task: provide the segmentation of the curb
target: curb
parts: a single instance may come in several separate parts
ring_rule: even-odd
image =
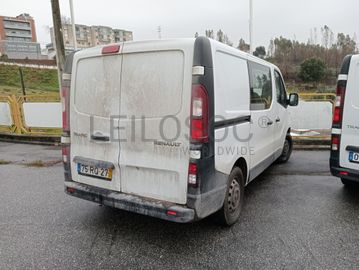
[[[20,134],[14,134],[0,133],[0,141],[6,142],[19,143],[29,144],[48,145],[60,145],[61,143],[61,136],[55,135],[36,135],[30,134],[31,135]]]

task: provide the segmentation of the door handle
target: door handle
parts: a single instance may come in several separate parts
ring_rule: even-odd
[[[110,141],[110,140],[109,136],[101,135],[91,135],[91,140],[102,141],[106,142]]]
[[[281,120],[278,116],[276,120],[277,123],[281,121]]]

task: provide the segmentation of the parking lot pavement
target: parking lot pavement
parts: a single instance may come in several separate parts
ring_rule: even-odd
[[[105,207],[101,207],[93,203],[70,197],[64,194],[62,165],[56,162],[61,158],[59,149],[49,147],[0,143],[0,160],[13,162],[0,167],[0,269],[161,269],[359,269],[359,190],[348,190],[341,185],[340,181],[329,174],[328,162],[329,152],[295,151],[289,163],[282,165],[274,165],[255,181],[248,186],[245,192],[245,205],[239,222],[229,229],[216,226],[210,218],[191,224],[177,224]],[[28,165],[37,160],[47,161],[44,166],[33,167]]]

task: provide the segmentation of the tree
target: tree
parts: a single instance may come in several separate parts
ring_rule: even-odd
[[[214,39],[214,31],[209,29],[204,31],[206,32],[205,33],[206,37],[213,39]]]
[[[233,46],[233,42],[230,41],[228,36],[225,34],[224,37],[224,43],[232,47]]]
[[[264,58],[266,55],[266,50],[264,46],[261,46],[257,47],[253,53],[253,55],[254,55],[260,58]]]
[[[2,54],[0,57],[0,61],[7,62],[9,59],[7,54]]]
[[[298,75],[300,79],[301,79],[305,82],[313,82],[316,87],[316,83],[323,79],[326,73],[326,67],[325,63],[321,59],[315,58],[305,60],[300,67],[300,71]]]
[[[225,43],[224,36],[225,36],[223,31],[220,29],[219,29],[217,33],[217,41],[222,42],[220,43]]]
[[[245,52],[249,52],[250,48],[250,45],[246,43],[244,39],[242,37],[239,41],[239,43],[237,47],[237,49],[238,49]]]

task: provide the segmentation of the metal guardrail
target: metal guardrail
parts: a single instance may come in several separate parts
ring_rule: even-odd
[[[302,100],[307,101],[327,101],[332,103],[333,104],[335,103],[336,95],[337,94],[331,93],[300,93],[299,95]]]
[[[8,104],[10,109],[12,124],[9,126],[0,125],[0,133],[6,134],[23,135],[61,135],[62,129],[60,128],[36,127],[30,127],[26,125],[23,105],[24,103],[39,102],[43,103],[50,102],[60,102],[60,98],[58,93],[48,93],[50,94],[20,96],[10,95],[11,96],[0,95],[0,101]]]

